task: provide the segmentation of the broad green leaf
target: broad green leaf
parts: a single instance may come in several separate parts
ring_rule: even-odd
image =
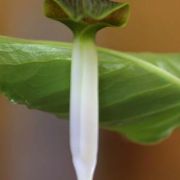
[[[101,127],[123,134],[130,140],[141,143],[153,143],[165,138],[180,124],[180,54],[158,54],[144,53],[140,54],[132,53],[125,53],[99,48],[99,85],[100,107],[100,119]],[[6,95],[9,99],[18,103],[27,105],[28,107],[52,113],[60,117],[68,119],[69,109],[70,68],[71,58],[71,45],[64,43],[34,41],[30,41],[4,37],[0,37],[0,91]]]

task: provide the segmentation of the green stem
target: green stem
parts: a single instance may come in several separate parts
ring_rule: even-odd
[[[71,95],[70,118],[70,142],[73,161],[77,176],[79,180],[92,180],[97,161],[98,141],[98,94],[98,65],[97,54],[95,44],[92,38],[87,39],[83,39],[79,37],[74,40],[73,52],[72,56],[71,77]]]

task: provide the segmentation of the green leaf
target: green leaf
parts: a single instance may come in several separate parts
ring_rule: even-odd
[[[122,27],[126,25],[128,20],[130,10],[129,9],[129,4],[127,3],[119,3],[113,2],[109,0],[77,0],[73,1],[65,0],[45,0],[44,8],[45,14],[48,17],[61,22],[65,24],[71,28],[74,32],[84,31],[84,28],[99,30],[100,29],[107,26],[120,26]]]
[[[144,53],[140,54],[132,53],[123,53],[105,49],[99,48],[99,82],[100,110],[100,117],[101,127],[123,134],[130,140],[140,143],[154,143],[167,137],[180,123],[180,54],[158,54]],[[27,105],[28,107],[52,113],[58,116],[68,119],[69,109],[70,68],[71,58],[71,45],[64,43],[33,41],[21,40],[12,38],[0,37],[0,91],[6,95],[9,99],[18,103]]]

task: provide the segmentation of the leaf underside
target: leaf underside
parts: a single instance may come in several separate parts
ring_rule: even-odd
[[[100,119],[101,127],[113,131],[123,134],[132,141],[145,144],[157,142],[169,136],[172,131],[180,125],[180,54],[165,54],[139,53],[123,53],[105,49],[99,48],[99,79]],[[71,44],[40,41],[30,41],[4,37],[0,37],[0,91],[10,99],[18,103],[27,105],[30,108],[37,109],[55,114],[59,117],[63,117],[68,120],[69,108],[70,70],[71,56]]]
[[[97,29],[97,30],[107,26],[120,26],[122,27],[126,25],[129,17],[130,12],[130,8],[128,3],[121,3],[113,2],[109,0],[81,0],[77,1],[61,0],[45,0],[44,7],[44,11],[46,16],[53,19],[61,22],[65,24],[71,28],[74,31],[80,27],[83,29],[87,27],[91,26],[92,29]]]

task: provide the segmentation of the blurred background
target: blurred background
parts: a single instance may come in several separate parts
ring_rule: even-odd
[[[64,121],[60,120],[49,114],[34,110],[30,110],[23,106],[11,104],[5,97],[0,97],[0,180],[75,180],[75,175],[70,156],[69,145],[68,124]],[[172,136],[167,140],[157,145],[151,146],[144,146],[131,143],[115,134],[104,131],[100,131],[100,146],[98,164],[96,172],[95,180],[180,180],[180,131],[176,130]],[[145,0],[141,1],[135,0],[131,2],[132,8],[132,13],[128,27],[122,30],[110,28],[105,29],[99,33],[97,39],[98,45],[118,50],[129,51],[180,52],[180,0],[174,0],[169,1],[159,0]],[[43,16],[43,0],[16,0],[10,1],[0,0],[0,34],[25,38],[53,40],[59,41],[72,41],[72,33],[63,25],[48,19]]]

